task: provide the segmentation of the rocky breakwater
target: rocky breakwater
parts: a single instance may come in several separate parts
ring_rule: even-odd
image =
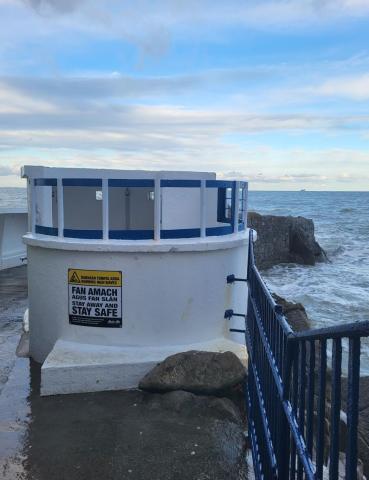
[[[282,216],[264,215],[254,212],[249,212],[248,217],[248,226],[257,231],[257,239],[254,246],[255,261],[259,269],[265,269],[281,263],[296,263],[306,265],[313,265],[317,262],[327,261],[327,255],[315,239],[314,230],[314,224],[312,220],[302,217]]]

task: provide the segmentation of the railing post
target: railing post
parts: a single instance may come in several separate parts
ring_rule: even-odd
[[[245,229],[247,229],[248,215],[248,183],[247,181],[244,187],[244,203],[245,201],[244,210],[244,216],[243,220],[245,224]]]
[[[154,188],[154,239],[156,240],[160,240],[161,220],[161,190],[160,181],[161,183],[160,177],[156,177],[154,183],[155,187]]]
[[[239,213],[239,193],[240,182],[236,181],[235,183],[234,181],[234,207],[233,211],[234,215],[233,222],[233,231],[234,233],[238,233]]]
[[[288,425],[288,421],[282,406],[280,410],[279,425],[280,438],[284,441],[280,441],[278,447],[278,477],[281,479],[285,479],[289,478],[290,447],[290,433]],[[286,349],[283,364],[282,379],[283,397],[283,401],[288,401],[290,394],[291,375],[293,362],[296,361],[296,346],[295,342],[291,342],[287,335]]]
[[[357,476],[357,447],[358,425],[358,414],[359,392],[360,370],[360,337],[349,339],[349,351],[347,397],[347,422],[348,432],[346,458],[346,479],[355,479]]]
[[[31,226],[30,230],[32,234],[35,234],[36,230],[35,226],[36,224],[36,198],[35,179],[31,177],[30,182],[31,201],[30,216],[30,226]]]
[[[200,236],[203,238],[207,237],[206,236],[206,180],[202,179],[201,181],[200,200],[200,219],[201,217],[200,224],[201,231]]]
[[[59,239],[64,237],[64,208],[63,187],[63,183],[62,178],[57,178],[57,198],[58,220],[58,235]]]
[[[103,239],[108,241],[109,237],[109,194],[108,179],[102,179],[102,217],[103,235]]]

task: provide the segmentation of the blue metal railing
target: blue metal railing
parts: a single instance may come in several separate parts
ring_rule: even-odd
[[[328,478],[334,480],[339,479],[340,444],[346,444],[345,471],[346,479],[357,479],[357,448],[360,360],[360,338],[369,336],[369,322],[360,322],[334,327],[297,332],[293,332],[282,313],[282,308],[276,304],[262,279],[254,261],[253,244],[250,237],[248,273],[247,283],[249,287],[245,334],[249,358],[246,397],[249,431],[256,479],[317,479]],[[347,380],[347,401],[345,405],[342,393],[343,339],[348,339],[348,359]],[[347,434],[345,439],[340,438],[340,413],[343,408],[347,414]],[[327,358],[331,358],[331,371],[327,365]]]

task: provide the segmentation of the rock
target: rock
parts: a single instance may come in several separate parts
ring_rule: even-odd
[[[188,351],[170,356],[156,366],[143,378],[139,384],[140,389],[153,392],[167,392],[177,390],[182,390],[198,394],[218,394],[244,381],[246,372],[244,367],[236,355],[231,352],[220,353],[216,352]]]
[[[304,307],[301,303],[296,303],[290,302],[281,297],[276,294],[273,294],[273,298],[275,299],[276,303],[282,306],[283,313],[292,329],[297,332],[300,331],[307,330],[311,328],[309,320],[306,311]]]
[[[315,239],[314,230],[314,224],[312,220],[301,217],[283,216],[261,215],[255,212],[249,212],[248,217],[248,226],[257,231],[257,239],[254,246],[256,265],[261,269],[265,269],[281,263],[297,263],[305,265],[313,265],[317,262],[326,261],[327,257],[324,251],[320,246]]]
[[[193,414],[195,410],[201,415],[211,418],[218,418],[241,425],[243,421],[241,413],[235,404],[229,398],[221,398],[210,396],[201,396],[185,391],[177,390],[161,394],[151,394],[148,398],[148,407],[154,410],[158,408],[167,410],[179,413],[184,416]]]

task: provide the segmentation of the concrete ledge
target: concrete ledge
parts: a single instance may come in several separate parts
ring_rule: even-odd
[[[206,251],[228,249],[247,244],[248,240],[249,229],[237,233],[203,238],[199,237],[186,239],[187,238],[152,240],[96,240],[76,239],[53,237],[45,235],[29,233],[23,236],[24,243],[28,245],[50,249],[80,251],[109,252],[137,252],[160,253],[171,253],[193,251]]]
[[[246,350],[244,346],[227,339],[220,338],[209,342],[205,342],[188,345],[178,345],[164,348],[142,347],[114,347],[84,344],[62,340],[58,340],[42,366],[41,373],[41,395],[45,396],[49,395],[90,392],[109,390],[124,390],[137,388],[140,380],[151,368],[168,356],[177,353],[190,350],[200,350],[221,352],[231,351],[237,355],[246,366],[247,359]]]

